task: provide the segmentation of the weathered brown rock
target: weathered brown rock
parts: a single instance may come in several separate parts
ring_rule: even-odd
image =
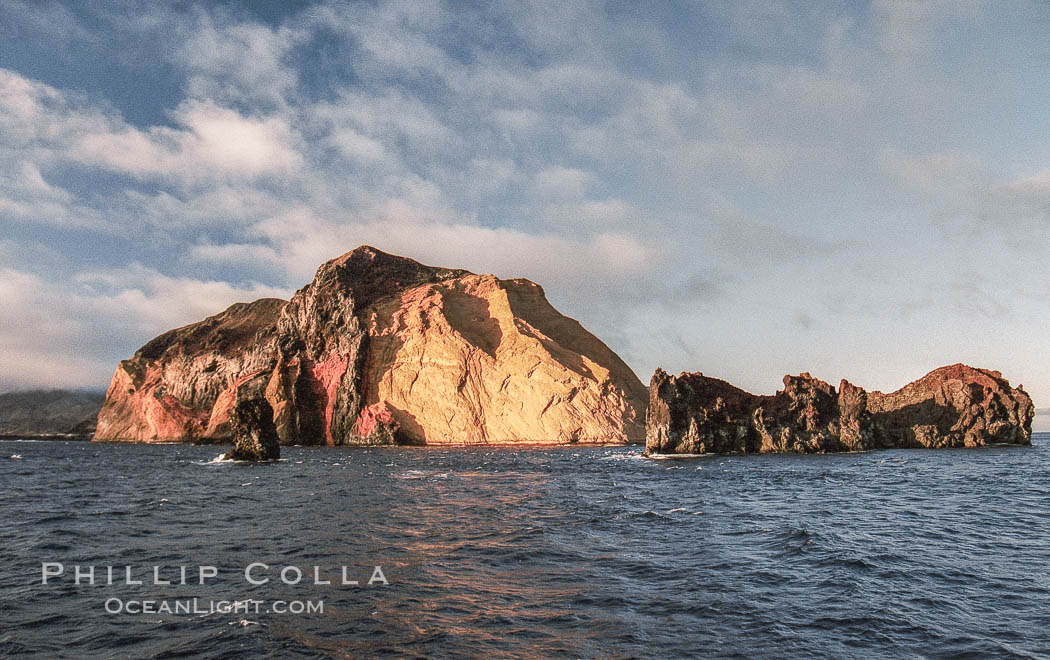
[[[249,304],[240,303],[203,321],[164,333],[146,344],[130,359],[122,362],[117,368],[98,419],[95,439],[105,441],[171,442],[211,438],[229,440],[232,436],[230,418],[238,387],[252,376],[271,369],[276,343],[275,323],[286,302],[275,299],[263,299]]]
[[[893,393],[867,392],[843,379],[838,389],[805,373],[784,378],[785,389],[772,396],[752,395],[721,380],[686,372],[675,378],[658,369],[651,380],[647,425],[646,453],[651,454],[697,454],[717,452],[786,452],[819,453],[898,447],[972,447],[995,443],[1029,444],[1034,406],[1022,388],[1011,388],[999,373],[958,364],[941,368]]]
[[[645,388],[623,361],[575,321],[561,315],[547,301],[541,287],[527,280],[501,280],[493,276],[427,266],[364,246],[322,265],[312,282],[286,302],[271,299],[233,307],[202,322],[164,333],[119,366],[100,415],[96,441],[225,441],[231,438],[230,414],[238,397],[259,396],[270,402],[278,435],[284,444],[443,444],[593,442],[610,443],[642,442]]]
[[[280,458],[280,443],[273,420],[274,416],[273,409],[264,398],[257,397],[239,400],[234,407],[232,415],[232,423],[234,447],[222,457],[226,460],[258,461],[267,460],[276,460]]]

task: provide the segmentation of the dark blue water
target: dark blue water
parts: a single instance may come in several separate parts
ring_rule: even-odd
[[[1050,436],[1036,436],[1034,446],[932,451],[912,450],[829,456],[739,456],[667,461],[645,460],[637,448],[352,449],[286,448],[282,463],[263,465],[207,464],[219,448],[0,441],[0,653],[50,657],[222,657],[269,654],[279,657],[917,657],[1040,657],[1050,653]],[[211,601],[323,602],[323,613],[250,612],[109,614],[104,603],[189,600]],[[177,567],[215,566],[219,576],[202,585],[152,585],[153,565],[159,565],[162,579],[177,578]],[[73,584],[73,566],[95,566],[99,583],[111,564],[122,582],[126,564],[145,585]],[[270,565],[270,583],[256,588],[244,580],[243,569],[256,560]],[[41,585],[41,563],[62,562],[67,573]],[[278,579],[283,566],[297,566],[308,576],[295,586]],[[310,574],[315,564],[334,585],[315,585]],[[378,564],[389,584],[366,585]],[[360,586],[339,586],[343,565]]]

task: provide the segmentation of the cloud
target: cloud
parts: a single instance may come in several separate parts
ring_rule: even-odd
[[[74,160],[142,178],[161,177],[192,183],[206,177],[235,178],[248,178],[292,172],[304,161],[295,146],[296,138],[288,123],[277,117],[245,117],[233,110],[210,103],[187,102],[174,112],[173,116],[180,126],[177,130],[157,126],[145,132],[127,125],[116,131],[98,131],[79,136],[72,145],[70,155]]]
[[[58,282],[28,272],[7,268],[0,269],[0,391],[16,387],[64,387],[90,385],[97,386],[107,382],[118,361],[129,356],[131,351],[165,330],[200,320],[225,308],[234,302],[255,300],[261,297],[288,297],[289,291],[256,284],[241,288],[223,282],[166,276],[146,267],[134,265],[122,270],[85,271],[70,280]]]
[[[1036,233],[1045,237],[1050,230],[1050,169],[1044,169],[1032,175],[985,189],[978,200],[978,216],[985,224],[1012,232]]]
[[[50,38],[67,42],[76,41],[96,41],[99,37],[83,26],[72,11],[58,2],[44,0],[42,1],[27,2],[23,0],[12,0],[8,4],[8,16],[13,19],[9,25],[15,35],[22,33],[45,35]]]
[[[937,216],[953,221],[941,223],[947,232],[965,231],[973,236],[995,231],[1015,244],[1030,244],[1030,236],[1050,234],[1050,168],[1009,180],[1004,180],[991,165],[970,152],[950,152],[907,154],[895,149],[885,149],[879,162],[888,174],[912,191],[916,191],[938,203]]]
[[[453,133],[424,101],[398,90],[385,88],[373,92],[345,89],[339,91],[337,100],[333,102],[322,102],[310,108],[310,114],[320,123],[323,131],[332,131],[338,139],[343,131],[351,130],[361,138],[374,140],[378,144],[393,144],[394,148],[387,151],[392,157],[407,149],[421,156],[433,154],[447,147],[455,137]]]
[[[138,177],[169,177],[179,181],[193,182],[205,177],[247,178],[292,172],[302,164],[303,158],[297,150],[297,137],[285,119],[275,116],[247,116],[209,101],[186,101],[171,113],[178,128],[155,126],[143,131],[127,124],[111,110],[95,105],[78,96],[26,79],[11,71],[0,70],[0,126],[4,157],[21,156],[30,160],[28,164],[39,174],[41,167],[70,162],[100,167]]]
[[[534,178],[535,184],[535,193],[540,200],[558,201],[569,200],[576,201],[587,197],[588,191],[598,185],[599,178],[592,172],[576,168],[571,168],[555,165],[537,172]]]
[[[251,267],[256,268],[260,267],[267,268],[274,272],[281,272],[285,270],[286,265],[276,250],[268,245],[244,243],[239,244],[227,243],[218,245],[206,242],[201,244],[193,246],[188,253],[188,258],[193,261],[224,265],[238,268]]]
[[[113,110],[6,70],[0,70],[0,215],[23,223],[44,223],[66,227],[111,231],[123,225],[139,225],[143,218],[157,218],[155,224],[174,227],[257,218],[264,208],[273,209],[275,199],[265,188],[250,185],[261,178],[294,176],[304,163],[297,136],[286,120],[275,116],[246,116],[210,102],[187,101],[171,112],[178,128],[156,126],[143,130],[127,124]],[[153,192],[99,177],[108,172],[168,186]],[[100,180],[101,188],[76,193],[62,182],[72,179],[81,187],[84,180]]]
[[[994,320],[1008,320],[1011,316],[1011,307],[1003,300],[1014,296],[1004,296],[1002,290],[989,291],[988,282],[982,282],[981,275],[972,270],[964,270],[953,278],[949,285],[950,299],[955,306],[969,319],[979,315]]]
[[[625,201],[617,199],[604,199],[602,200],[587,200],[547,205],[539,208],[537,215],[548,226],[577,231],[618,229],[622,230],[641,223],[644,214]]]
[[[977,0],[935,0],[927,2],[899,2],[892,0],[877,0],[873,5],[879,46],[885,54],[912,60],[922,57],[938,46],[940,34],[962,24],[976,25],[984,14],[988,4]]]
[[[93,223],[90,218],[74,218],[69,211],[71,196],[69,192],[46,181],[35,164],[27,161],[11,163],[12,169],[0,173],[0,214],[22,221],[57,223],[81,226],[88,226]]]
[[[417,76],[436,70],[444,70],[450,67],[449,58],[443,49],[433,43],[430,34],[444,27],[449,17],[438,2],[431,0],[389,2],[370,8],[360,9],[337,4],[321,15],[329,27],[343,30],[359,42],[361,51],[371,57],[381,70],[394,71],[402,75]]]
[[[880,155],[880,163],[887,172],[909,187],[925,192],[933,192],[947,188],[954,189],[978,185],[991,176],[990,168],[972,153],[960,152],[948,152],[917,154],[906,154],[897,149],[887,148]]]
[[[483,273],[496,273],[503,277],[528,277],[542,283],[554,283],[558,285],[601,285],[607,282],[621,283],[626,279],[645,270],[647,263],[658,254],[654,248],[629,235],[616,232],[601,232],[585,239],[568,239],[558,234],[532,234],[508,228],[494,228],[458,223],[441,224],[414,218],[405,213],[371,222],[332,222],[301,211],[291,216],[278,218],[260,224],[257,229],[278,247],[283,263],[301,279],[308,279],[322,262],[361,244],[382,246],[382,250],[413,257],[435,265],[452,265]]]
[[[118,125],[120,120],[112,111],[93,105],[81,95],[61,91],[42,83],[25,78],[10,70],[0,68],[0,142],[3,146],[5,156],[13,153],[28,157],[38,158],[53,156],[50,150],[67,147],[76,136],[93,131],[110,129]]]
[[[198,12],[196,22],[174,58],[185,68],[187,76],[187,94],[190,98],[211,100],[243,106],[257,106],[272,110],[285,106],[287,98],[293,94],[298,85],[298,73],[285,62],[293,49],[309,36],[303,29],[285,28],[274,30],[260,24],[231,22],[226,16]]]
[[[221,311],[235,302],[248,302],[265,297],[289,297],[291,292],[287,290],[254,283],[247,287],[238,287],[222,281],[204,281],[183,277],[170,277],[136,263],[124,269],[82,272],[73,278],[73,283],[82,287],[86,305],[98,315],[127,318],[133,327],[139,327],[143,333],[158,334],[164,330],[198,320]]]

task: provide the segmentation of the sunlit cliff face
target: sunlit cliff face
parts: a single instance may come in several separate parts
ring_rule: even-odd
[[[232,406],[245,399],[266,399],[280,440],[286,444],[381,444],[622,443],[643,441],[645,388],[625,363],[577,322],[555,311],[538,284],[427,266],[364,246],[323,264],[312,282],[287,302],[269,299],[236,306],[196,324],[163,333],[118,367],[99,418],[96,440],[145,442],[229,439]]]

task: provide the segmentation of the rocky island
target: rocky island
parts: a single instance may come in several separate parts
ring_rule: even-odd
[[[327,444],[642,443],[646,387],[616,354],[577,322],[560,314],[547,300],[540,286],[523,278],[506,280],[461,270],[433,267],[364,246],[322,264],[313,280],[288,301],[268,299],[236,305],[203,321],[161,334],[118,365],[99,415],[95,441],[160,442],[229,442],[233,436],[233,412],[241,402],[264,400],[272,411],[274,428],[281,444]]]
[[[1022,387],[1012,388],[999,372],[956,364],[938,369],[892,393],[868,392],[842,379],[838,389],[805,373],[784,378],[784,389],[771,396],[753,395],[724,381],[697,373],[684,373],[676,377],[658,369],[651,380],[646,430],[646,454],[695,454],[733,452],[754,453],[785,452],[816,453],[854,451],[885,448],[935,448],[983,446],[989,444],[1030,444],[1034,406]]]

